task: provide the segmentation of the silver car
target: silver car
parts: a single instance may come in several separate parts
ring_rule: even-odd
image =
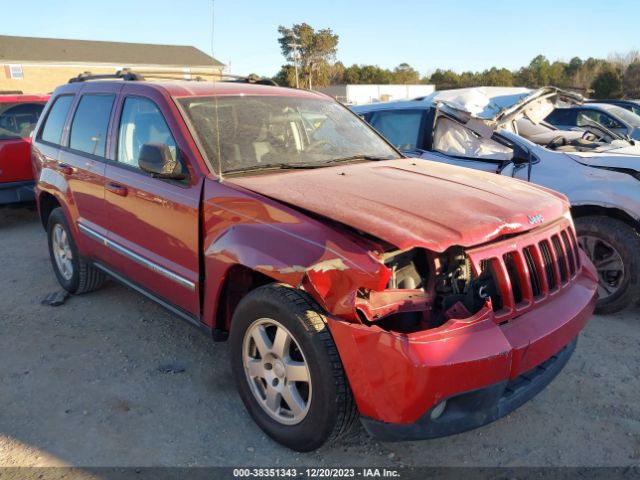
[[[536,183],[563,193],[569,198],[580,244],[597,267],[600,279],[598,313],[617,312],[640,299],[640,159],[640,147],[596,122],[585,122],[584,131],[562,131],[543,121],[558,104],[582,103],[579,95],[549,87],[533,90],[524,88],[480,87],[436,92],[429,96],[406,102],[390,102],[353,107],[354,111],[364,118],[394,145],[410,156],[488,171]]]

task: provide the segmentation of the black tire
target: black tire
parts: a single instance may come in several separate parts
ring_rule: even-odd
[[[621,221],[610,217],[602,216],[583,216],[575,219],[576,232],[582,246],[587,236],[601,240],[613,248],[621,256],[624,271],[619,282],[617,290],[606,297],[599,299],[596,308],[596,314],[607,314],[617,312],[637,302],[640,298],[640,236],[632,227]],[[603,278],[599,274],[600,280],[599,292],[603,292],[604,285],[610,290],[610,286],[605,285]],[[591,258],[597,266],[597,259]],[[584,249],[588,256],[592,257],[589,252]]]
[[[53,210],[48,218],[47,229],[48,245],[50,257],[54,272],[60,284],[64,289],[73,294],[80,294],[90,292],[101,287],[105,280],[105,274],[80,255],[62,208],[58,207]],[[54,254],[53,243],[53,231],[58,224],[67,235],[70,249],[72,253],[72,257],[71,262],[73,266],[73,272],[70,278],[65,278],[57,264]]]
[[[305,293],[282,284],[269,284],[256,289],[243,298],[233,315],[229,338],[231,366],[237,388],[248,411],[260,428],[276,441],[292,449],[303,452],[317,449],[326,442],[334,440],[348,431],[358,414],[347,379],[335,345],[326,325],[325,319],[319,306]],[[285,425],[267,414],[254,395],[243,361],[245,335],[256,321],[267,318],[275,320],[287,329],[303,356],[310,373],[311,395],[306,416],[297,424]]]

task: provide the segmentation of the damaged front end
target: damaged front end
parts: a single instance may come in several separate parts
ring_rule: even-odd
[[[307,269],[302,284],[329,312],[347,321],[377,326],[383,330],[406,334],[438,328],[450,320],[474,319],[483,308],[498,324],[515,318],[569,285],[579,273],[581,261],[574,229],[570,217],[564,216],[555,222],[523,234],[506,235],[496,241],[470,248],[452,246],[441,252],[433,252],[420,247],[398,250],[390,249],[380,254],[369,254],[380,264],[377,272],[359,276],[357,272],[334,268],[326,268],[326,262]]]
[[[572,222],[568,215],[551,223],[520,234],[505,235],[493,241],[473,247],[452,246],[439,253],[419,248],[392,250],[378,256],[386,282],[383,289],[358,288],[352,306],[358,321],[345,321],[344,317],[328,316],[328,326],[339,350],[366,428],[373,434],[383,439],[428,438],[456,433],[485,424],[506,414],[533,396],[555,377],[571,354],[576,337],[591,315],[595,305],[596,274],[592,266],[578,247]],[[533,378],[531,372],[538,376],[534,382],[519,380]],[[513,395],[515,384],[520,385]]]
[[[470,261],[461,247],[452,247],[442,253],[431,252],[417,247],[406,251],[394,251],[384,254],[381,260],[390,273],[386,287],[382,292],[362,288],[358,290],[354,305],[361,323],[374,324],[385,330],[408,333],[439,327],[452,318],[459,319],[471,317],[485,306],[490,305],[490,294],[497,292],[492,276],[485,274],[477,275],[473,270]]]

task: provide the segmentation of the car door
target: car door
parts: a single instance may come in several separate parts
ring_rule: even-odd
[[[182,137],[176,134],[179,130],[176,120],[177,110],[159,93],[152,91],[146,96],[127,92],[126,87],[117,112],[118,121],[114,137],[113,161],[107,165],[105,190],[108,218],[109,265],[126,281],[178,309],[192,318],[199,317],[199,211],[202,180],[189,169]],[[139,167],[138,160],[141,147],[148,143],[166,145],[176,160],[183,162],[184,170],[192,172],[187,179],[179,181],[154,178]]]
[[[120,86],[91,84],[86,84],[75,97],[71,109],[71,120],[62,135],[62,142],[55,169],[57,173],[63,177],[68,187],[67,192],[72,198],[66,202],[68,207],[77,211],[71,216],[76,219],[79,234],[76,239],[84,255],[103,260],[106,256],[106,249],[103,240],[106,234],[106,216],[104,200],[104,180],[108,134],[111,116],[117,93]],[[62,95],[53,106],[49,115],[53,115],[58,101],[69,101],[70,97]],[[41,136],[46,137],[50,119],[48,118]]]
[[[513,157],[513,148],[495,135],[490,138],[485,138],[455,119],[441,113],[434,108],[428,117],[431,121],[426,123],[425,144],[425,150],[419,156],[424,159],[440,161],[449,164],[493,173],[497,173]]]
[[[0,182],[22,182],[34,179],[30,159],[30,152],[31,134],[44,107],[44,103],[38,102],[21,103],[17,102],[0,103]]]

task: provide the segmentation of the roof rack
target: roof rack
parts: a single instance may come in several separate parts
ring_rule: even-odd
[[[95,75],[88,71],[83,72],[79,74],[75,77],[69,79],[68,83],[75,83],[88,81],[92,80],[111,79],[119,79],[129,81],[139,81],[144,80],[144,77],[127,69],[122,69],[124,70],[119,70],[113,74],[103,74]]]
[[[196,72],[180,70],[164,70],[134,71],[125,68],[117,71],[113,74],[102,74],[94,75],[89,70],[79,74],[75,77],[69,79],[68,83],[84,82],[94,80],[98,80],[117,79],[125,81],[144,81],[152,78],[170,80],[183,80],[202,81],[206,80],[201,75],[206,74],[211,75],[211,72]],[[222,73],[220,76],[222,82],[236,82],[275,86],[279,85],[271,79],[259,77],[256,75],[242,76]],[[196,75],[189,79],[184,78],[184,74]],[[174,76],[178,74],[183,76]]]

